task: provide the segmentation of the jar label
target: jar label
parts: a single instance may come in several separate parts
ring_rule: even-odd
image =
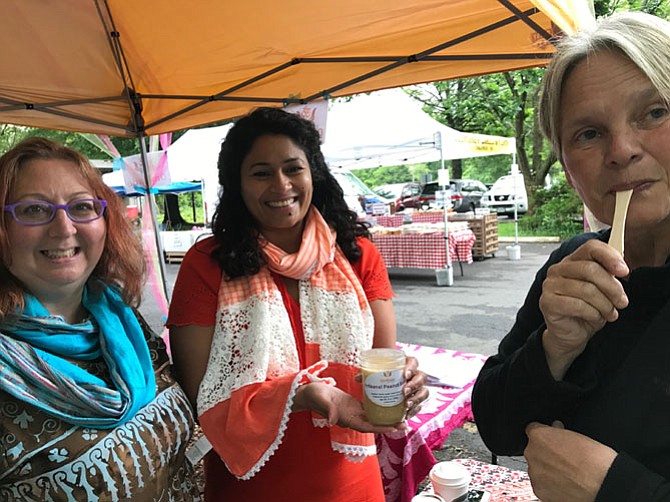
[[[364,390],[367,397],[371,402],[379,406],[386,407],[396,406],[404,401],[402,387],[405,382],[402,368],[395,370],[389,370],[370,373],[365,376],[364,383]]]

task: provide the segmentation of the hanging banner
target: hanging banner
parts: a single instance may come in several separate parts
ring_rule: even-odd
[[[128,157],[123,157],[119,159],[114,159],[114,169],[121,169],[123,173],[124,183],[124,188],[127,193],[137,192],[146,193],[146,184],[143,169],[142,158],[140,154],[136,154]],[[153,188],[161,188],[167,186],[171,183],[171,178],[169,170],[167,168],[166,155],[165,151],[147,152],[148,172]]]
[[[328,107],[328,101],[325,100],[303,104],[296,104],[287,106],[285,110],[313,122],[321,137],[321,142],[324,143],[326,136],[326,131]]]
[[[472,133],[459,132],[450,137],[445,143],[444,148],[444,159],[453,159],[466,158],[504,154],[512,154],[516,152],[516,145],[515,138],[511,137],[503,137]]]
[[[168,302],[165,289],[165,279],[162,266],[160,262],[161,258],[155,237],[158,234],[157,225],[152,216],[152,212],[147,205],[141,214],[140,230],[147,268],[145,283],[145,288],[149,290],[163,317],[163,321],[167,319],[168,309]],[[167,343],[167,337],[165,339]]]

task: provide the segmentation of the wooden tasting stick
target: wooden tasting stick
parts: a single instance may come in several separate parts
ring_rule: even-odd
[[[616,193],[616,197],[615,210],[612,225],[611,233],[608,244],[618,250],[623,256],[624,252],[624,233],[626,217],[629,204],[633,191],[632,189],[628,190],[622,191]]]

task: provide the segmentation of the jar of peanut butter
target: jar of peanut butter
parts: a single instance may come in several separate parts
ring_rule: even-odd
[[[404,351],[397,349],[378,348],[364,351],[361,356],[361,367],[363,387],[363,404],[366,416],[369,422],[375,425],[391,425],[399,423],[404,419],[406,411],[406,405],[403,393],[405,358]]]

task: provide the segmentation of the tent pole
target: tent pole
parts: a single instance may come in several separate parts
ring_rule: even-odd
[[[513,177],[514,208],[515,241],[514,245],[517,246],[519,245],[518,236],[518,216],[517,193],[517,188],[516,186],[518,171],[519,173],[518,166],[516,163],[516,153],[513,153],[512,173]]]
[[[445,195],[443,202],[443,213],[444,231],[445,253],[446,261],[445,265],[447,277],[445,283],[446,286],[453,286],[453,270],[450,258],[448,220],[448,203],[451,201],[450,196],[447,201],[447,194],[448,176],[444,176],[445,172],[444,158],[442,142],[441,131],[435,132],[435,143],[440,153],[440,173],[443,174],[439,178],[442,194]]]
[[[143,168],[143,173],[146,189],[146,195],[150,212],[154,226],[154,236],[158,258],[161,284],[166,301],[170,301],[167,288],[166,272],[163,249],[157,219],[157,214],[154,197],[151,191],[151,182],[149,172],[149,165],[145,140],[146,135],[140,135],[138,139],[140,146],[140,151]]]

